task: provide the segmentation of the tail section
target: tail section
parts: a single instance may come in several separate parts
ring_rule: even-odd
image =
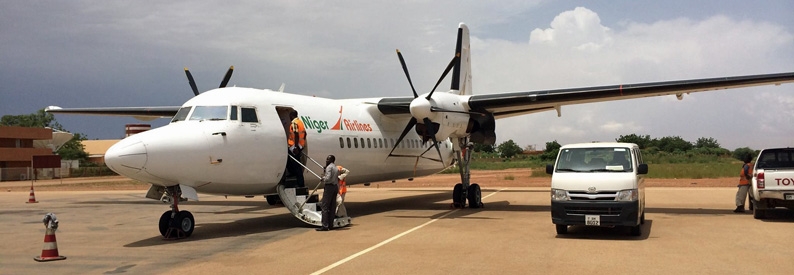
[[[451,90],[456,90],[458,95],[472,95],[471,85],[472,79],[471,75],[470,54],[470,47],[469,30],[465,23],[460,23],[457,35],[457,39],[455,55],[459,57],[453,71],[451,85]]]

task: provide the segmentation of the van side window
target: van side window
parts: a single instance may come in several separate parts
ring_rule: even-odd
[[[241,112],[242,122],[250,122],[257,123],[258,121],[256,110],[253,108],[247,108],[243,107],[242,109],[241,107]]]

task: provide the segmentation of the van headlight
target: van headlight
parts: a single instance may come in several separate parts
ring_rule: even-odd
[[[565,201],[570,200],[570,199],[566,190],[560,189],[551,189],[551,200],[554,201]]]
[[[629,189],[627,190],[623,190],[618,192],[615,200],[618,201],[634,201],[638,200],[638,190],[636,189]]]

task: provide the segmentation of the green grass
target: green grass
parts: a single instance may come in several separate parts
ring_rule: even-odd
[[[649,168],[648,178],[692,178],[696,179],[705,178],[709,178],[738,177],[738,172],[741,168],[742,162],[728,156],[700,155],[688,153],[677,154],[665,153],[659,153],[655,154],[645,154],[643,157]],[[533,168],[531,177],[550,177],[545,172],[545,168],[546,164],[552,164],[554,161],[544,161],[535,155],[528,157],[522,157],[505,160],[493,157],[473,158],[470,166],[472,170],[502,170],[514,168]],[[458,173],[458,167],[451,167],[441,173]],[[513,175],[509,175],[504,178],[507,179]]]

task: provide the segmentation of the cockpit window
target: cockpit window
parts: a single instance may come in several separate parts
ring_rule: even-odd
[[[257,114],[256,113],[256,109],[252,108],[248,108],[242,107],[241,110],[241,116],[242,122],[251,122],[255,123],[258,122]]]
[[[190,120],[197,120],[201,121],[206,120],[226,120],[228,111],[228,106],[196,106],[193,112],[190,117]]]
[[[239,120],[238,119],[238,106],[231,106],[230,119],[230,120],[235,121]]]
[[[182,121],[186,120],[189,113],[192,107],[190,106],[186,107],[184,107],[180,108],[176,114],[172,119],[171,123]]]

